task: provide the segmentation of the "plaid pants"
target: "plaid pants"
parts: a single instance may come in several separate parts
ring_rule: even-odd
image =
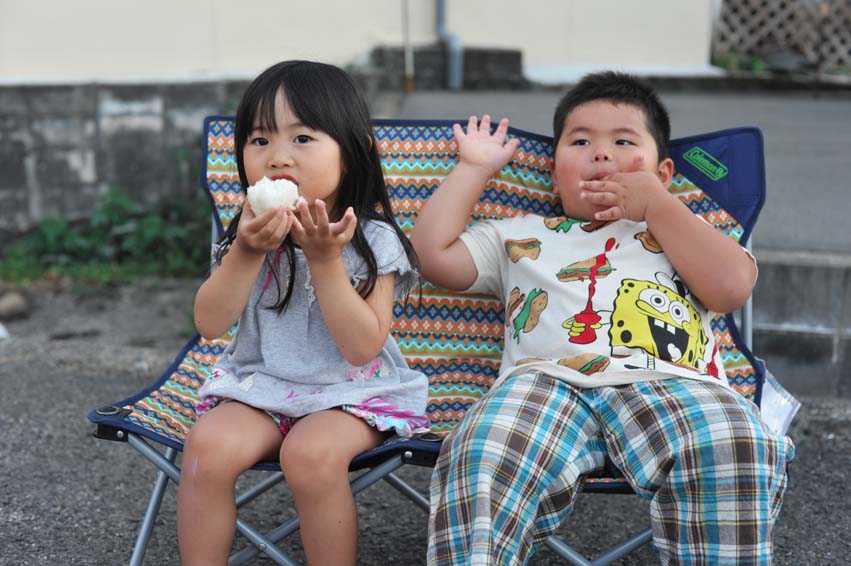
[[[545,374],[533,373],[509,378],[482,398],[444,442],[431,481],[428,564],[434,566],[469,564],[494,565],[524,564],[545,539],[552,534],[572,510],[581,475],[602,467],[607,454],[639,495],[649,500],[654,543],[662,564],[717,565],[768,565],[772,562],[771,529],[780,508],[786,484],[786,462],[794,456],[794,445],[765,428],[754,404],[733,391],[716,384],[677,378],[619,386],[588,389],[575,388]]]

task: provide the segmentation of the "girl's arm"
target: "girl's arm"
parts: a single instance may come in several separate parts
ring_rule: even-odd
[[[328,218],[326,204],[317,198],[314,205],[316,220],[311,217],[306,201],[298,204],[299,219],[295,219],[292,230],[295,241],[301,246],[308,261],[312,283],[325,323],[344,358],[352,365],[361,366],[373,360],[380,352],[390,332],[394,294],[394,274],[379,275],[371,293],[366,299],[362,298],[351,283],[342,258],[342,251],[353,236],[357,221],[353,210],[349,207],[339,222],[331,223]]]
[[[239,319],[250,295],[251,290],[261,268],[267,252],[275,250],[280,246],[289,231],[294,213],[284,208],[266,211],[262,216],[256,218],[247,202],[241,216],[236,236],[230,248],[224,256],[221,263],[201,286],[196,295],[194,309],[195,327],[204,338],[211,339],[221,336]]]
[[[466,135],[457,123],[453,127],[460,152],[460,161],[426,203],[420,212],[410,239],[419,259],[423,277],[427,280],[449,289],[462,290],[469,288],[477,278],[477,271],[471,255],[459,237],[464,230],[472,209],[480,197],[489,179],[508,162],[519,144],[519,140],[513,139],[505,143],[508,120],[503,118],[494,134],[490,135],[490,116],[484,115],[479,127],[475,115],[469,119]]]
[[[354,366],[362,366],[373,360],[380,352],[386,341],[390,331],[394,298],[394,273],[379,276],[371,293],[366,299],[362,298],[350,282],[341,257],[331,261],[314,261],[310,263],[311,274],[316,296],[326,324],[334,340],[345,359]]]

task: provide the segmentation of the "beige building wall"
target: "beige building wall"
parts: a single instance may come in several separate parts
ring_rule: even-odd
[[[402,45],[402,0],[241,0],[0,0],[0,79],[4,82],[146,79],[157,80],[251,77],[269,65],[284,59],[307,58],[345,65],[368,53],[372,47],[383,44]],[[412,40],[420,44],[434,41],[434,9],[432,0],[412,0],[418,12],[410,27]]]
[[[709,64],[712,25],[719,0],[521,0],[466,0],[449,2],[449,31],[459,34],[463,44],[521,49],[524,57],[524,70],[528,78],[543,82],[556,82],[576,78],[592,69],[604,67],[643,73],[659,73],[665,75],[681,75],[715,73]]]
[[[272,63],[289,58],[310,58],[342,65],[361,60],[377,45],[402,45],[404,0],[72,0],[0,0],[0,81],[4,84],[140,80],[192,80],[228,77],[249,78]],[[644,69],[675,74],[708,70],[712,5],[715,0],[525,0],[446,0],[446,29],[466,47],[500,47],[522,50],[528,78],[556,81],[596,66],[614,66],[639,71]],[[411,44],[420,45],[436,42],[436,0],[408,0]]]

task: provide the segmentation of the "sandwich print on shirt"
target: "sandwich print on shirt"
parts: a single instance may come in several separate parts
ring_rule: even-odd
[[[685,286],[645,224],[622,220],[615,222],[585,222],[562,216],[548,218],[528,215],[500,221],[488,221],[506,258],[501,268],[505,306],[505,348],[503,366],[513,367],[540,362],[547,362],[589,376],[605,372],[646,371],[725,381],[709,325],[711,315]]]

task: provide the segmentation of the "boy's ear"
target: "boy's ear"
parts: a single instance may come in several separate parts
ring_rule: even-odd
[[[674,170],[674,164],[671,158],[666,158],[657,166],[657,175],[663,185],[667,188],[670,184],[673,176]]]

